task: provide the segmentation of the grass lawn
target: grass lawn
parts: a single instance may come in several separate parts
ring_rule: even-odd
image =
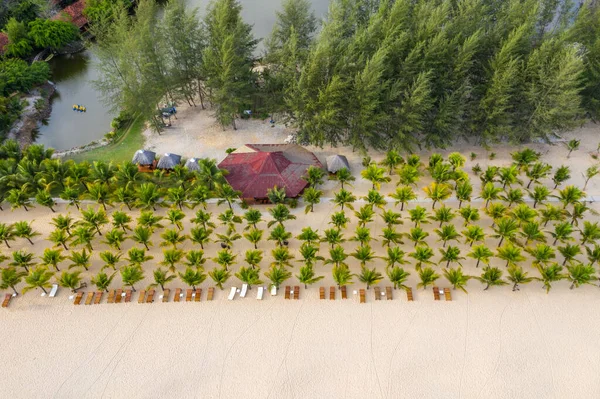
[[[144,129],[144,119],[138,116],[129,126],[123,136],[114,143],[107,146],[76,154],[66,157],[66,159],[72,159],[78,162],[86,161],[90,162],[98,160],[111,161],[118,163],[131,160],[135,152],[143,147],[144,143],[144,139],[142,133]]]

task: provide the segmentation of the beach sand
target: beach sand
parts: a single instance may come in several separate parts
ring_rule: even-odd
[[[431,398],[600,398],[600,291],[596,285],[569,290],[569,281],[557,282],[548,295],[538,280],[523,286],[519,292],[512,292],[510,286],[492,287],[486,292],[478,281],[470,280],[467,294],[452,290],[453,302],[434,301],[431,289],[417,290],[418,277],[411,258],[407,258],[415,301],[407,303],[405,291],[396,290],[392,301],[374,299],[373,288],[367,291],[367,304],[360,304],[354,291],[366,287],[355,278],[347,300],[318,300],[318,286],[334,286],[330,266],[319,263],[315,270],[326,278],[305,290],[302,286],[299,301],[283,300],[283,292],[256,301],[256,286],[243,298],[227,301],[228,288],[242,285],[234,276],[226,283],[224,291],[216,290],[214,302],[205,301],[207,288],[213,284],[209,277],[202,285],[203,294],[201,303],[173,303],[173,288],[186,288],[179,279],[170,283],[171,301],[163,304],[157,295],[153,304],[137,304],[137,293],[130,304],[106,304],[106,294],[101,305],[74,306],[67,289],[60,289],[57,298],[42,297],[36,290],[13,299],[9,308],[0,310],[0,339],[4,361],[0,397],[111,398],[187,397],[208,398]],[[208,111],[194,113],[182,110],[174,127],[161,136],[151,136],[148,147],[158,151],[222,159],[224,149],[250,142],[282,142],[288,133],[283,127],[270,128],[258,121],[242,122],[237,132],[227,131],[220,137]],[[574,169],[569,184],[582,184],[581,173],[594,162],[588,153],[596,151],[599,128],[590,124],[566,137],[582,137],[582,148],[567,160],[564,146],[532,145],[552,165],[568,164]],[[34,247],[21,238],[11,244],[13,250],[23,249],[40,255],[51,244],[44,240],[52,229],[49,223],[54,214],[39,206],[29,212],[21,210],[0,212],[0,218],[5,224],[28,219],[42,235],[34,239]],[[324,200],[307,216],[302,205],[292,211],[298,218],[285,225],[296,236],[305,225],[324,231],[335,208],[329,201],[338,186],[333,180],[324,183]],[[463,144],[439,152],[462,151],[466,157],[473,150],[479,157],[465,166],[477,188],[479,183],[470,171],[473,164],[509,165],[512,146],[493,146],[498,158],[489,162],[484,149]],[[153,238],[152,261],[145,263],[146,279],[135,288],[146,288],[162,256],[158,231]],[[347,155],[357,176],[362,156],[345,147],[313,149],[321,160],[333,152]],[[91,270],[82,274],[87,282],[102,266],[98,253],[109,248],[96,239]],[[235,242],[233,251],[238,257],[234,272],[243,264],[244,252],[251,247],[244,238]],[[270,265],[273,242],[262,241],[258,246],[265,251],[261,275]],[[434,248],[436,265],[440,257],[433,224],[428,224],[428,244]],[[365,195],[371,185],[358,177],[352,191],[358,196]],[[420,189],[431,181],[424,178],[419,184],[419,201],[409,205],[431,208]],[[289,247],[295,255],[293,274],[299,273],[298,240],[292,240]],[[481,274],[469,257],[462,262],[466,275]],[[600,194],[600,177],[588,184],[588,198]],[[376,240],[383,226],[379,216],[369,226]],[[79,217],[77,210],[60,204],[56,211]],[[210,203],[209,208],[214,218],[227,207]],[[207,257],[214,257],[220,245],[211,242],[206,250]],[[357,219],[352,215],[344,236],[352,236]],[[533,276],[538,276],[529,258],[521,264]],[[385,262],[379,258],[368,265],[384,272]],[[371,244],[379,257],[385,253],[379,240]],[[183,226],[189,233],[193,211],[189,210]],[[394,191],[395,180],[381,188],[385,195]],[[490,234],[489,223],[482,211],[480,224]],[[358,245],[350,240],[343,245],[348,254]],[[357,260],[347,258],[353,272],[360,271]],[[412,225],[408,220],[397,229],[405,234]],[[413,244],[406,239],[401,248],[409,254]],[[488,237],[486,244],[494,250],[498,240]],[[504,269],[504,262],[494,257],[491,264]],[[268,205],[260,207],[265,219],[269,220]],[[117,274],[111,288],[120,288],[121,280]],[[463,229],[460,216],[453,221],[459,231]],[[181,247],[187,251],[195,247],[189,240]],[[327,244],[322,243],[321,256],[328,256]],[[211,270],[216,264],[209,259],[205,270]],[[436,285],[449,287],[443,276]],[[284,285],[299,284],[295,276]],[[135,246],[129,239],[122,250]],[[463,257],[469,248],[460,243]],[[457,207],[456,201],[449,200],[446,206]],[[430,152],[422,152],[424,163]],[[386,278],[378,286],[389,286]],[[471,205],[482,208],[481,200]],[[66,270],[68,260],[59,266]],[[373,153],[374,160],[383,154]]]

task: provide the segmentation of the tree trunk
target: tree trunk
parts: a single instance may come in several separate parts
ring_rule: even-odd
[[[14,286],[11,286],[11,287],[16,295],[18,295],[18,293]]]
[[[40,287],[43,291],[45,294],[49,294],[48,293],[43,286],[40,286]]]
[[[131,285],[132,291],[135,292],[136,292],[136,290],[133,285]]]
[[[53,214],[54,212],[55,214],[55,211],[52,206],[49,206],[49,207]]]
[[[34,246],[34,244],[30,238],[28,237],[26,237],[26,238],[32,246],[33,244]]]
[[[10,245],[9,245],[7,240],[5,239],[4,241],[6,246],[10,249],[11,248]]]

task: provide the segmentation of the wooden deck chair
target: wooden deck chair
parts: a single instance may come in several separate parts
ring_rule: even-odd
[[[330,295],[330,300],[335,300],[335,298],[336,290],[334,286],[331,286],[330,288],[329,297]]]
[[[174,300],[174,302],[180,302],[181,296],[181,288],[177,288],[175,291]]]
[[[100,302],[103,296],[104,292],[102,291],[96,291],[94,302],[94,304],[100,304]]]
[[[374,287],[375,300],[380,300],[381,298],[381,291],[380,287],[376,286],[377,287]]]
[[[444,288],[444,292],[445,300],[448,301],[452,301],[452,299],[451,292],[449,288]]]
[[[393,298],[393,292],[392,287],[388,286],[386,288],[386,299],[388,300],[392,300]]]
[[[84,294],[83,292],[78,292],[76,295],[74,302],[75,305],[80,305],[82,299]]]
[[[93,291],[88,293],[85,301],[85,305],[90,305],[92,303],[94,295],[94,293]]]
[[[434,300],[438,301],[440,300],[440,296],[439,289],[438,287],[433,287],[433,292]]]
[[[341,290],[342,299],[347,299],[347,287],[342,285]]]
[[[114,303],[115,299],[115,290],[110,290],[108,296],[108,298],[107,303],[111,304]]]
[[[293,298],[294,300],[298,300],[299,299],[299,295],[300,287],[298,286],[294,286],[294,293]]]
[[[125,301],[123,302],[127,303],[131,302],[132,294],[133,291],[130,289],[128,290],[126,290]]]
[[[414,300],[413,296],[413,292],[411,287],[407,287],[406,289],[407,299],[408,301],[412,301]]]
[[[192,301],[192,297],[193,291],[192,289],[188,289],[187,288],[186,293],[185,301],[188,302]]]
[[[140,290],[138,299],[138,303],[145,303],[146,295],[146,290]]]
[[[154,289],[150,289],[148,292],[147,298],[146,299],[146,303],[153,303],[154,301],[155,290]]]
[[[290,294],[291,288],[290,286],[286,286],[285,289],[285,293],[284,298],[286,299],[290,299]]]
[[[165,289],[163,292],[162,302],[164,303],[169,301],[170,289]]]
[[[209,287],[208,292],[207,299],[208,301],[212,301],[213,300],[214,292],[214,287]]]
[[[366,296],[365,289],[360,289],[359,292],[360,299],[360,303],[365,303],[366,301]]]
[[[11,299],[12,299],[12,294],[6,293],[2,305],[3,309],[4,308],[8,307],[9,304]]]
[[[115,293],[115,303],[121,303],[122,299],[122,289],[117,289]]]
[[[325,287],[320,287],[319,289],[319,293],[320,299],[324,300],[325,298]]]
[[[195,292],[195,296],[194,298],[195,302],[200,302],[201,300],[202,289],[201,288],[197,288]]]

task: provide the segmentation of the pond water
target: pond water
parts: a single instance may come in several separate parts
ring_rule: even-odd
[[[52,101],[53,106],[51,115],[46,125],[41,126],[37,142],[59,150],[65,150],[77,146],[81,146],[103,138],[104,134],[110,131],[110,122],[114,116],[102,102],[91,82],[97,78],[97,71],[93,66],[94,58],[90,51],[85,51],[74,55],[54,57],[50,62],[52,73],[52,80],[56,85],[56,92]],[[253,25],[253,31],[256,38],[264,38],[270,33],[276,18],[275,12],[281,8],[281,0],[240,0],[243,7],[242,15],[245,21]],[[311,0],[314,13],[318,17],[325,15],[328,7],[328,0]],[[199,8],[201,17],[211,0],[187,0],[188,6]],[[88,111],[82,113],[71,110],[74,104],[84,105]],[[257,52],[263,51],[260,43]]]

